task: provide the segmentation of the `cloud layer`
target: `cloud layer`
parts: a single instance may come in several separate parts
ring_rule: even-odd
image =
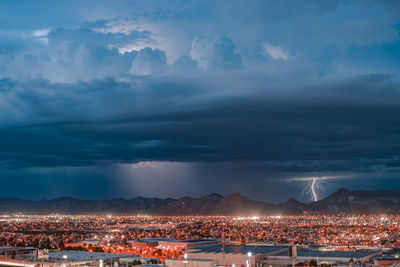
[[[267,1],[180,1],[156,2],[140,1],[90,2],[71,1],[67,4],[42,1],[47,15],[39,16],[39,8],[23,1],[19,3],[5,1],[0,4],[0,66],[0,169],[4,182],[12,184],[11,179],[30,177],[43,182],[45,189],[40,196],[50,196],[47,191],[62,184],[67,184],[70,172],[82,185],[97,178],[103,182],[96,188],[108,196],[116,196],[128,185],[133,193],[125,192],[124,197],[140,193],[149,183],[163,177],[155,195],[166,195],[162,191],[168,180],[187,185],[188,194],[198,194],[209,191],[232,191],[244,188],[248,194],[255,194],[263,200],[262,192],[243,185],[248,181],[271,192],[290,177],[314,175],[344,175],[348,177],[363,177],[367,172],[374,185],[386,177],[389,181],[399,173],[400,129],[400,91],[399,76],[400,62],[399,19],[400,5],[390,1],[373,2]],[[130,167],[142,162],[157,164],[142,171]],[[122,185],[106,191],[106,184],[113,179]],[[60,191],[56,194],[82,194],[72,188],[69,192]],[[186,192],[179,189],[167,191],[175,196]],[[56,176],[51,183],[47,178],[52,175]],[[286,194],[296,192],[294,186]],[[383,188],[391,182],[381,182]]]

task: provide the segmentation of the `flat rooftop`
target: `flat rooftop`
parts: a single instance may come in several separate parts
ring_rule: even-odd
[[[180,240],[169,238],[142,238],[144,239],[136,240],[130,240],[130,242],[162,242],[181,243],[195,244],[197,243],[199,244],[211,242],[220,242],[220,239],[192,239]]]
[[[127,261],[140,260],[155,260],[160,261],[156,258],[152,257],[142,257],[138,256],[134,257],[130,256],[132,257],[124,257],[119,260],[123,261]]]
[[[372,251],[318,251],[310,249],[297,249],[297,256],[300,257],[309,257],[318,258],[316,257],[325,258],[361,258],[372,255],[373,254],[377,252],[377,251],[370,250]],[[288,256],[288,251],[287,251],[280,253],[273,256]]]
[[[226,253],[239,254],[246,254],[246,256],[249,251],[250,252],[254,255],[259,254],[264,254],[269,253],[287,248],[288,247],[280,246],[261,246],[263,245],[258,246],[228,245],[224,245],[224,252]],[[194,247],[195,250],[191,251],[191,253],[221,253],[222,251],[222,245],[219,244],[217,245],[204,246]]]
[[[49,252],[49,259],[53,259],[62,260],[64,255],[67,255],[67,261],[82,261],[91,260],[110,259],[130,257],[134,256],[131,254],[123,254],[109,253],[95,252],[64,250],[66,251],[63,251]]]
[[[200,243],[215,242],[220,242],[220,239],[191,239],[181,240],[172,239],[168,240],[161,240],[164,241],[176,243],[188,243],[192,244],[193,243],[197,243],[202,244]]]
[[[212,262],[215,260],[211,259],[179,259],[171,258],[167,260],[171,261],[184,262],[182,261],[190,262]]]
[[[170,238],[142,238],[144,239],[136,240],[130,240],[133,242],[153,242],[168,241],[170,242],[174,240]]]
[[[33,247],[22,247],[6,246],[1,246],[0,248],[0,252],[18,251],[35,250],[37,249]]]

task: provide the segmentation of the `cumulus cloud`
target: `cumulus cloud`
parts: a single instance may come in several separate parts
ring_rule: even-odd
[[[228,70],[241,68],[242,62],[240,55],[235,52],[234,44],[230,39],[224,36],[220,35],[216,35],[212,37],[208,36],[200,35],[194,38],[192,42],[192,47],[190,53],[193,60],[197,61],[198,66],[203,70],[217,69],[221,69]]]
[[[134,60],[132,64],[129,72],[136,75],[142,75],[159,74],[165,71],[167,67],[166,58],[165,52],[158,49],[152,49],[147,47],[140,50]]]
[[[50,31],[49,29],[40,29],[42,30],[37,30],[32,33],[33,36],[38,40],[44,43],[44,44],[48,44],[48,40],[47,36]]]
[[[282,50],[281,46],[275,46],[268,43],[264,43],[263,47],[268,54],[268,55],[274,59],[280,59],[285,61],[288,60],[289,57],[287,53]]]
[[[138,22],[124,19],[112,19],[110,20],[105,20],[97,21],[94,23],[90,23],[91,26],[93,26],[93,30],[96,31],[103,33],[111,33],[115,34],[122,33],[128,36],[129,35],[133,32],[146,30],[146,31],[150,30],[142,25],[141,26]]]
[[[198,70],[198,66],[197,62],[190,57],[188,56],[183,56],[177,59],[172,66],[172,70],[179,72],[187,73],[188,72],[194,72]]]
[[[121,53],[119,49],[127,44],[140,44],[145,40],[151,43],[151,34],[146,31],[132,31],[128,34],[122,33],[103,33],[95,31],[89,28],[84,28],[68,29],[61,28],[52,30],[38,30],[33,32],[32,37],[32,41],[40,41],[33,45],[29,44],[29,40],[25,40],[21,38],[6,39],[2,46],[7,47],[12,47],[12,50],[0,50],[0,57],[4,64],[0,76],[5,77],[11,77],[21,79],[44,78],[54,82],[74,82],[78,80],[86,81],[97,78],[112,77],[120,77],[128,73],[130,69],[134,58],[136,57],[137,51]]]

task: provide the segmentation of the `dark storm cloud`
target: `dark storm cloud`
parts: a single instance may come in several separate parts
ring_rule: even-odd
[[[118,82],[111,79],[75,84],[53,84],[40,80],[26,84],[4,79],[1,88],[2,99],[14,105],[2,110],[1,153],[2,165],[13,168],[35,166],[61,166],[90,165],[102,162],[176,161],[186,162],[197,161],[209,162],[220,161],[268,161],[273,170],[306,172],[315,171],[365,171],[376,165],[395,167],[398,163],[400,129],[399,84],[392,81],[391,77],[383,75],[370,75],[333,83],[304,86],[296,93],[288,95],[284,90],[279,92],[266,88],[264,92],[250,92],[228,97],[215,95],[213,89],[201,91],[188,81],[174,82],[162,78],[149,81],[143,86],[141,78],[127,82]],[[21,116],[16,110],[26,110]]]

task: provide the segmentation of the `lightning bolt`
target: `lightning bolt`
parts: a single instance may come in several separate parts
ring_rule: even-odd
[[[315,202],[319,200],[318,199],[315,189],[315,187],[317,182],[317,178],[315,176],[312,180],[311,187],[311,192],[313,196],[313,198]]]
[[[308,181],[308,182],[303,190],[301,194],[301,196],[305,195],[309,195],[313,201],[317,202],[319,198],[318,195],[318,191],[323,188],[322,187],[321,183],[324,178],[322,177],[311,177],[307,178],[305,178],[301,179],[304,181]]]
[[[327,186],[327,181],[331,180],[335,180],[345,178],[352,177],[350,176],[313,176],[309,177],[299,177],[289,178],[285,180],[288,182],[295,182],[299,181],[300,182],[306,183],[306,184],[300,195],[300,198],[307,198],[307,200],[310,200],[314,202],[319,201],[321,194],[326,191],[325,190]]]

